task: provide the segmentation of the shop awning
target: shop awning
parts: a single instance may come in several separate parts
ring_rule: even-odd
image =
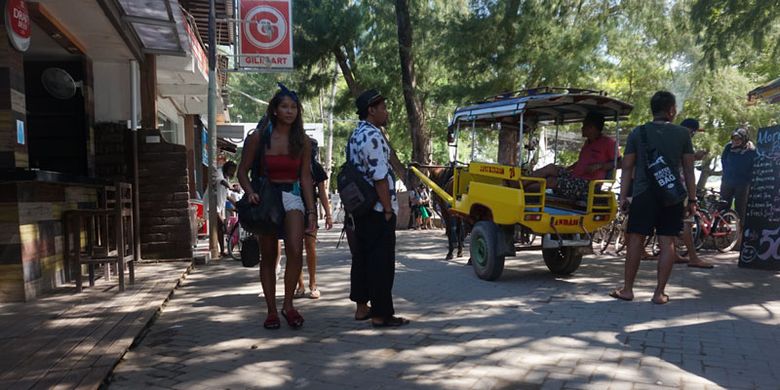
[[[185,46],[189,44],[186,40],[187,34],[177,21],[180,10],[180,6],[177,0],[104,0],[106,5],[115,7],[119,12],[119,19],[125,30],[130,30],[144,53],[181,56],[186,56]]]
[[[763,86],[756,88],[748,93],[748,101],[755,101],[761,99],[766,101],[771,104],[780,102],[780,77]]]

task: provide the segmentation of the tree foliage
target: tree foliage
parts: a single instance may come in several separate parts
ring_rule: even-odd
[[[747,105],[746,92],[780,75],[780,65],[777,61],[780,0],[449,0],[406,0],[414,39],[410,48],[416,80],[414,89],[435,162],[445,162],[448,158],[445,136],[449,117],[456,107],[498,93],[543,85],[600,89],[635,106],[628,122],[621,125],[625,130],[650,119],[649,98],[658,89],[670,90],[678,96],[680,117],[697,117],[708,130],[695,138],[697,146],[717,155],[734,127],[747,124],[753,129],[771,124],[777,117],[776,106]],[[322,95],[328,97],[335,65],[341,72],[336,95],[335,165],[341,161],[339,143],[356,121],[354,98],[363,88],[377,88],[386,96],[391,116],[386,132],[401,161],[411,161],[413,140],[404,100],[395,2],[380,0],[297,0],[293,18],[296,71],[290,75],[244,74],[231,78],[231,87],[264,99],[270,98],[278,79],[290,83],[306,101],[307,120],[317,120]],[[265,109],[245,98],[233,94],[234,112],[247,117],[257,117]],[[514,150],[484,144],[483,151],[497,151],[498,156],[514,156]]]

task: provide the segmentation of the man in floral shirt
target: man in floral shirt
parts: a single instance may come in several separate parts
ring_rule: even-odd
[[[392,298],[392,291],[395,269],[395,235],[396,215],[398,208],[394,185],[395,178],[389,163],[389,147],[379,127],[387,125],[388,113],[384,97],[375,90],[368,90],[359,96],[356,102],[360,122],[350,137],[348,143],[348,158],[364,176],[365,180],[373,186],[377,192],[378,200],[372,211],[354,218],[354,239],[351,243],[352,261],[350,299],[357,304],[355,320],[371,319],[373,327],[395,327],[409,324],[408,320],[395,316]]]

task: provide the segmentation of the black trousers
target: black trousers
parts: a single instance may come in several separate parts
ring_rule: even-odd
[[[355,219],[355,228],[350,245],[352,256],[350,300],[359,303],[371,303],[372,316],[379,317],[388,317],[395,314],[392,299],[392,289],[394,281],[395,265],[395,247],[396,239],[395,234],[396,216],[392,217],[389,221],[385,220],[384,213],[372,211],[365,215]]]

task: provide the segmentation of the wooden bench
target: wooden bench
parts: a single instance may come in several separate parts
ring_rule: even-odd
[[[110,279],[110,266],[114,264],[119,281],[119,291],[125,291],[125,268],[129,267],[129,283],[134,285],[134,256],[132,202],[132,185],[119,182],[113,187],[106,187],[96,209],[90,209],[68,210],[63,213],[64,247],[65,260],[66,264],[75,266],[77,292],[81,292],[83,288],[81,266],[86,263],[89,273],[89,286],[94,287],[95,271],[95,265],[106,265],[105,272],[106,278]],[[86,233],[82,247],[82,230]]]

